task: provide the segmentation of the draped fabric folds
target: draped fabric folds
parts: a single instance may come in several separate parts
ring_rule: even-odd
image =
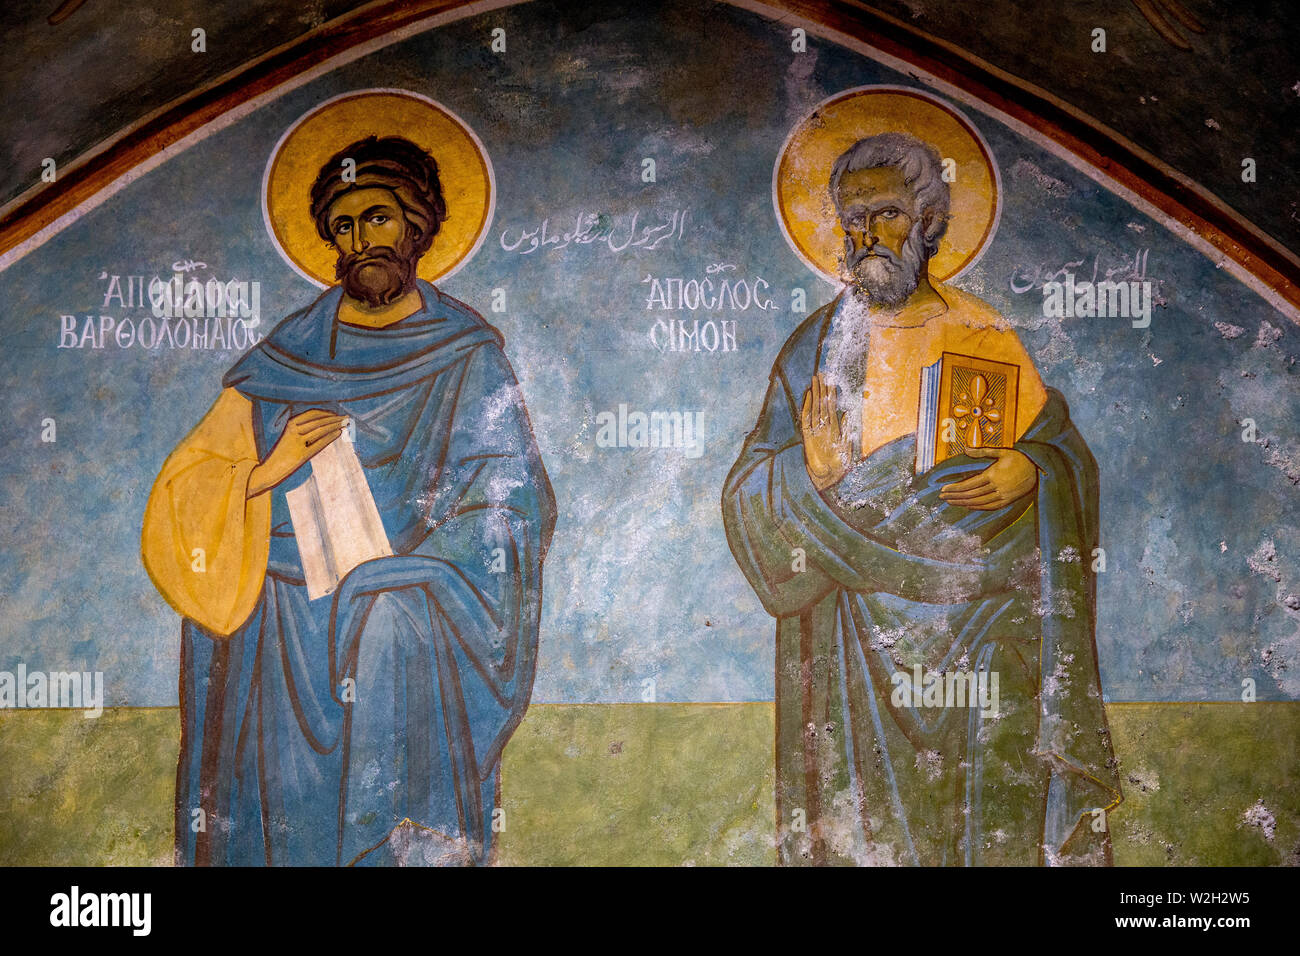
[[[776,364],[759,420],[726,481],[722,505],[727,536],[735,558],[777,626],[776,671],[779,856],[782,862],[937,865],[1106,863],[1111,858],[1104,813],[1122,799],[1102,700],[1095,646],[1095,580],[1090,567],[1098,538],[1098,472],[1059,392],[1048,388],[1046,405],[1014,446],[1039,468],[1038,492],[997,511],[970,510],[941,501],[939,488],[986,467],[989,461],[956,456],[915,477],[913,435],[895,439],[857,462],[838,484],[820,493],[807,475],[798,420],[802,393],[817,367],[826,309],[797,331]],[[996,715],[968,707],[932,707],[896,693],[899,674],[957,672],[999,676]]]
[[[469,308],[420,280],[423,309],[385,329],[368,329],[337,322],[338,287],[283,322],[225,375],[223,397],[165,465],[150,501],[144,536],[144,559],[161,591],[183,615],[180,691],[183,724],[176,799],[176,859],[180,864],[477,864],[489,859],[501,751],[527,708],[535,667],[544,558],[555,522],[554,499],[515,377],[496,332]],[[314,407],[348,415],[355,424],[355,445],[394,554],[355,567],[329,596],[309,601],[285,495],[309,477],[310,464],[267,493],[243,501],[251,465],[268,454],[291,417]],[[227,593],[210,606],[186,597],[190,550],[207,542],[242,556],[234,576],[217,567],[226,590],[248,574],[260,585],[243,608]],[[206,470],[183,487],[168,470],[197,458]],[[245,427],[252,444],[236,440]]]

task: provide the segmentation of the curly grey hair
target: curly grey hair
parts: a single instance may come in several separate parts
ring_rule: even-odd
[[[943,177],[943,164],[938,152],[931,146],[911,135],[895,132],[887,132],[861,139],[842,154],[833,165],[829,183],[830,192],[838,214],[840,210],[839,191],[840,180],[845,173],[865,169],[892,166],[900,169],[908,186],[913,190],[916,201],[916,216],[919,220],[927,209],[935,212],[929,228],[922,235],[927,256],[934,255],[947,228],[949,209],[949,188]]]

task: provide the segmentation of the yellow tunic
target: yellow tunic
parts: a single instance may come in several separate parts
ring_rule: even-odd
[[[958,289],[935,282],[931,284],[947,306],[930,304],[906,307],[896,315],[882,317],[870,326],[863,402],[861,454],[864,458],[887,443],[916,431],[922,368],[933,364],[946,351],[1019,365],[1020,371],[1015,440],[1019,439],[1046,403],[1046,390],[1038,372],[1011,325],[985,302]]]
[[[259,464],[252,425],[252,403],[234,389],[224,389],[209,411],[166,460],[150,494],[143,521],[141,558],[157,589],[177,612],[221,636],[228,636],[249,618],[262,591],[270,551],[271,495],[267,492],[247,499],[250,472]]]

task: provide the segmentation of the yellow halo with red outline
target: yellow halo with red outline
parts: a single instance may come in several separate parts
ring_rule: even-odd
[[[905,132],[933,146],[944,160],[951,159],[950,206],[948,228],[929,264],[931,278],[943,281],[957,277],[977,260],[995,233],[1000,213],[1001,181],[989,147],[970,120],[936,96],[911,88],[879,85],[849,89],[821,102],[793,128],[777,157],[773,175],[773,198],[777,219],[790,246],[809,268],[835,284],[848,280],[843,271],[844,235],[828,188],[833,162],[859,139],[885,132]]]
[[[472,257],[486,236],[494,209],[496,189],[492,167],[481,141],[457,115],[429,98],[403,89],[373,89],[346,93],[322,103],[296,121],[282,136],[270,156],[263,178],[262,199],[265,226],[279,252],[294,269],[314,284],[324,287],[334,284],[337,252],[320,238],[310,213],[310,189],[323,165],[342,149],[366,136],[402,136],[426,151],[436,160],[448,216],[417,268],[419,276],[432,282],[452,275]]]

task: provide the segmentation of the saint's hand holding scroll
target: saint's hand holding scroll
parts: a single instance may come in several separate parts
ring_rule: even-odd
[[[416,276],[416,264],[430,248],[447,213],[434,159],[407,139],[371,137],[348,146],[324,164],[311,191],[310,208],[321,237],[337,249],[339,285],[285,320],[229,370],[214,406],[165,462],[149,501],[143,529],[143,560],[158,589],[183,617],[181,671],[182,740],[176,792],[176,858],[182,864],[482,863],[489,854],[501,751],[526,709],[534,674],[544,557],[554,524],[554,500],[500,335],[474,311]],[[353,508],[370,539],[360,564],[342,554],[333,509]],[[349,418],[356,424],[352,443],[313,478],[312,461],[339,441]],[[327,564],[339,579],[308,587]]]

